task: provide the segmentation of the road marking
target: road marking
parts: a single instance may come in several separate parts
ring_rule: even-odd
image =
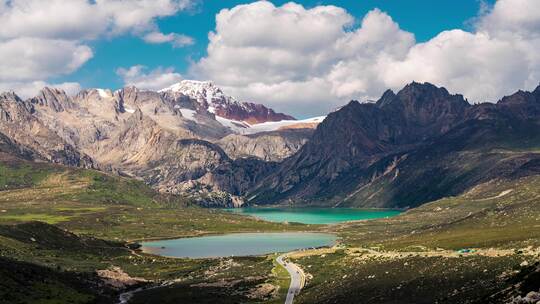
[[[295,264],[291,262],[286,262],[282,260],[288,255],[284,254],[276,258],[277,263],[284,267],[288,271],[291,278],[291,282],[288,290],[286,299],[285,304],[293,304],[294,296],[298,294],[305,285],[305,275],[303,271],[300,267]]]

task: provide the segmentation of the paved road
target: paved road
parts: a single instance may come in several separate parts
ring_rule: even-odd
[[[283,259],[287,256],[285,254],[277,257],[276,261],[285,268],[286,268],[289,273],[291,277],[291,281],[289,289],[287,295],[286,299],[285,304],[292,304],[295,295],[297,295],[304,286],[305,282],[305,276],[301,268],[295,264],[290,262],[285,262]]]

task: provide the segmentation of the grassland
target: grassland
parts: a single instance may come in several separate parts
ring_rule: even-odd
[[[232,213],[195,207],[185,198],[159,195],[140,181],[108,175],[97,171],[71,168],[41,163],[31,163],[0,155],[0,227],[0,263],[19,265],[14,269],[3,269],[2,275],[7,278],[0,287],[0,303],[15,303],[13,299],[17,299],[18,303],[107,303],[114,302],[120,290],[102,284],[95,270],[105,270],[119,267],[128,277],[140,279],[133,287],[172,282],[167,288],[153,289],[137,294],[133,301],[145,301],[150,297],[160,296],[166,302],[165,294],[170,295],[170,301],[174,302],[182,299],[201,303],[227,298],[235,301],[255,303],[275,297],[277,290],[273,287],[276,276],[272,271],[274,267],[272,259],[267,257],[199,260],[171,259],[134,252],[125,247],[127,241],[234,232],[309,230],[314,229],[305,225],[288,225],[266,222]],[[65,290],[65,297],[61,297],[61,290]]]
[[[340,252],[330,254],[300,258],[296,261],[305,266],[314,277],[297,299],[301,303],[461,303],[467,300],[471,302],[478,301],[506,287],[506,281],[523,259],[516,257],[489,257],[474,256],[457,258],[437,257],[422,257],[414,255],[397,258],[365,258]]]
[[[442,199],[411,210],[397,217],[387,219],[336,226],[331,229],[343,237],[344,242],[353,246],[363,246],[405,250],[410,247],[421,246],[432,248],[457,249],[470,247],[483,248],[495,247],[500,248],[519,248],[531,246],[540,247],[540,176],[533,176],[510,181],[494,181],[480,185],[459,196]]]
[[[286,225],[262,221],[226,212],[195,207],[185,198],[159,195],[143,183],[132,179],[111,176],[97,171],[77,169],[12,160],[11,162],[0,162],[0,175],[5,174],[0,180],[0,187],[4,188],[0,197],[0,224],[13,224],[31,221],[40,221],[52,224],[79,234],[114,240],[138,240],[156,238],[166,238],[228,232],[302,230],[313,229],[304,225]]]
[[[0,303],[113,303],[121,289],[105,284],[96,270],[121,269],[125,276],[117,281],[134,280],[132,287],[166,285],[136,293],[131,302],[190,303],[281,303],[289,285],[288,273],[274,261],[275,256],[214,259],[173,259],[139,253],[126,248],[127,241],[232,232],[279,231],[326,231],[339,235],[341,244],[335,248],[300,252],[290,257],[308,273],[308,283],[294,303],[504,303],[512,296],[524,294],[540,285],[535,264],[540,258],[540,176],[494,181],[480,185],[459,196],[445,198],[408,211],[392,218],[327,226],[289,225],[266,222],[226,212],[195,207],[185,198],[159,195],[139,181],[104,174],[97,171],[26,162],[10,158],[0,158],[0,262],[3,266],[0,270]],[[469,249],[469,253],[457,253],[461,249]]]
[[[299,303],[507,303],[512,296],[523,295],[540,287],[540,269],[535,266],[529,272],[538,274],[532,288],[524,288],[516,277],[540,260],[540,177],[535,176],[509,181],[494,181],[479,186],[457,197],[446,198],[411,210],[399,216],[392,218],[330,226],[327,230],[342,236],[342,245],[334,249],[301,252],[291,258],[313,276],[298,298]],[[496,298],[490,296],[506,291]]]

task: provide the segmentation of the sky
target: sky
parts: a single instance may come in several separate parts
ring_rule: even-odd
[[[324,114],[353,99],[364,101],[377,99],[387,88],[396,90],[413,81],[427,81],[464,95],[471,103],[492,102],[519,89],[534,90],[540,80],[540,0],[458,0],[448,1],[414,0],[401,1],[391,0],[277,1],[194,0],[0,0],[0,13],[3,23],[0,33],[0,90],[12,90],[24,97],[34,96],[44,85],[59,87],[72,94],[83,88],[95,87],[117,89],[127,85],[134,85],[142,89],[159,90],[183,79],[209,80],[240,100],[263,103],[281,111],[302,117]]]

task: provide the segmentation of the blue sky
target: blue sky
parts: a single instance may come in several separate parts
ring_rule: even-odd
[[[215,29],[215,16],[221,9],[230,8],[242,4],[250,3],[252,1],[218,0],[201,0],[192,8],[186,11],[181,11],[177,15],[160,19],[156,22],[163,33],[176,32],[185,34],[195,39],[195,44],[181,48],[174,48],[169,44],[148,44],[138,37],[130,34],[124,35],[110,39],[102,39],[91,43],[95,55],[77,71],[72,74],[52,79],[57,82],[70,81],[78,82],[84,87],[102,87],[115,89],[123,86],[122,79],[114,72],[120,67],[128,67],[136,65],[146,65],[150,70],[159,67],[172,67],[184,76],[191,62],[196,61],[205,56],[208,43],[208,33]],[[470,20],[478,14],[480,7],[480,1],[470,0],[437,1],[429,0],[355,0],[321,1],[306,0],[297,2],[308,8],[320,5],[334,5],[344,8],[359,20],[369,11],[376,7],[388,13],[404,30],[414,33],[418,42],[429,40],[443,30],[459,28],[470,29]],[[278,6],[291,1],[275,1],[270,1]]]

